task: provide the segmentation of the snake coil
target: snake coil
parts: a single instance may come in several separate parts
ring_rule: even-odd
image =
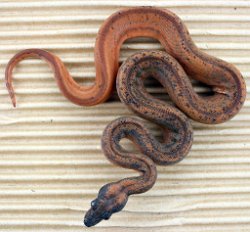
[[[126,60],[122,65],[119,70],[117,78],[117,91],[122,102],[138,115],[159,125],[163,131],[163,141],[159,141],[154,137],[150,133],[138,119],[126,117],[117,119],[109,124],[104,131],[102,139],[102,149],[107,158],[112,162],[120,166],[138,171],[141,175],[137,177],[126,178],[119,181],[107,184],[101,188],[96,199],[91,203],[91,207],[85,216],[84,222],[86,226],[92,226],[104,219],[108,219],[112,214],[121,210],[125,205],[130,195],[144,192],[148,190],[152,187],[156,180],[157,173],[155,164],[169,165],[180,161],[187,155],[192,145],[193,135],[192,127],[189,120],[186,115],[197,121],[205,123],[217,123],[229,119],[230,115],[224,113],[227,112],[235,112],[239,109],[231,107],[239,104],[238,94],[237,89],[242,87],[237,85],[238,80],[231,84],[229,88],[227,82],[224,88],[224,92],[215,92],[213,96],[201,96],[196,93],[192,87],[190,80],[181,66],[176,60],[165,52],[153,51],[145,51],[133,55]],[[159,81],[169,95],[172,100],[179,108],[172,106],[161,100],[155,98],[146,92],[143,82],[148,77],[153,77]],[[119,143],[123,138],[127,138],[131,140],[143,155],[139,155],[127,152],[121,147]],[[223,70],[227,76],[227,70]],[[233,90],[231,86],[236,86]]]
[[[52,53],[39,49],[30,49],[19,52],[9,62],[6,68],[6,84],[14,106],[17,105],[12,84],[12,72],[16,64],[25,58],[34,56],[46,60],[54,70],[56,81],[63,95],[76,104],[89,106],[98,104],[105,101],[111,95],[118,69],[118,59],[121,45],[127,39],[140,36],[156,38],[161,43],[167,53],[152,51],[142,52],[134,55],[124,62],[119,71],[117,81],[117,89],[120,99],[131,109],[140,116],[154,122],[162,127],[164,136],[162,142],[155,139],[139,120],[134,118],[121,118],[110,123],[105,129],[102,139],[102,147],[105,154],[110,161],[123,167],[139,171],[141,176],[126,178],[116,182],[107,184],[101,188],[97,197],[91,204],[90,210],[86,213],[84,222],[86,226],[92,226],[104,219],[108,219],[112,214],[121,210],[125,206],[129,195],[145,192],[152,187],[156,180],[157,173],[155,164],[166,165],[175,163],[183,159],[191,148],[193,135],[192,128],[187,116],[198,122],[212,124],[225,122],[237,114],[244,102],[246,94],[246,86],[240,73],[233,65],[202,52],[193,42],[187,29],[179,17],[170,11],[149,7],[139,7],[119,11],[110,16],[103,24],[98,33],[95,48],[95,58],[96,76],[95,83],[91,86],[82,86],[75,82],[60,59]],[[179,109],[153,97],[147,93],[143,84],[143,80],[152,76],[161,83],[172,100]],[[211,87],[214,95],[208,96],[200,96],[194,91],[188,76]],[[143,155],[139,155],[127,152],[120,146],[119,141],[124,138],[128,138],[137,146]]]

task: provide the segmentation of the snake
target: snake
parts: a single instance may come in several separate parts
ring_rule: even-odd
[[[104,185],[99,191],[97,196],[91,203],[91,208],[85,213],[84,224],[88,227],[93,226],[103,220],[108,220],[111,216],[124,208],[130,195],[143,193],[149,190],[155,183],[157,176],[156,164],[161,165],[169,165],[181,161],[188,153],[192,146],[193,136],[192,127],[187,117],[202,123],[213,124],[225,122],[235,116],[241,108],[245,100],[246,94],[246,88],[244,80],[238,69],[233,65],[220,59],[211,56],[198,49],[192,41],[187,29],[181,20],[175,15],[169,11],[152,8],[139,8],[126,11],[126,13],[130,12],[128,24],[134,24],[139,20],[145,23],[136,29],[140,32],[150,20],[150,25],[155,24],[152,30],[154,37],[160,41],[166,49],[167,53],[158,51],[145,51],[131,56],[122,64],[117,75],[116,88],[121,101],[127,105],[136,114],[157,124],[163,129],[163,141],[157,140],[137,118],[123,117],[113,121],[105,128],[102,138],[102,149],[106,157],[113,163],[122,167],[139,171],[139,176],[126,178]],[[153,77],[160,82],[178,109],[148,94],[142,82],[149,77]],[[196,93],[193,88],[189,77],[208,85],[212,89],[213,95],[203,96]],[[119,142],[125,138],[130,139],[142,154],[131,153],[123,149]],[[138,14],[133,15],[134,11]],[[131,22],[134,18],[138,19]]]
[[[154,185],[157,177],[156,165],[169,165],[181,161],[188,153],[191,148],[193,139],[193,131],[189,118],[202,123],[213,124],[225,122],[237,114],[243,105],[246,95],[246,86],[240,71],[232,64],[207,54],[199,49],[193,41],[183,21],[175,14],[169,10],[152,7],[137,7],[117,11],[104,21],[97,35],[95,46],[95,63],[96,77],[93,86],[83,86],[77,83],[70,75],[60,58],[50,52],[39,49],[27,49],[16,54],[8,63],[5,74],[6,85],[14,106],[16,102],[12,81],[12,71],[18,62],[28,57],[38,57],[47,61],[54,71],[56,81],[63,95],[73,103],[83,106],[92,106],[104,102],[111,96],[116,80],[116,88],[121,101],[127,105],[130,109],[140,116],[157,124],[162,128],[163,136],[161,141],[155,138],[138,118],[123,117],[113,121],[104,130],[102,138],[102,149],[107,158],[115,164],[138,171],[141,175],[124,179],[104,185],[100,190],[96,198],[91,203],[91,207],[87,212],[84,219],[85,225],[89,227],[95,225],[101,221],[109,219],[113,213],[121,211],[125,206],[130,195],[146,192]],[[150,37],[159,41],[166,52],[154,51],[145,51],[135,54],[127,59],[119,69],[119,55],[121,46],[126,40],[135,37]],[[151,76],[162,84],[175,106],[169,104],[150,95],[146,90],[142,82]],[[194,90],[189,77],[210,87],[214,94],[207,96],[198,95]],[[130,139],[142,154],[131,153],[122,148],[120,141],[124,138]]]
[[[163,140],[156,139],[138,119],[130,117],[123,117],[113,121],[105,128],[102,138],[102,148],[104,153],[109,160],[114,163],[125,168],[133,169],[138,171],[142,174],[137,177],[126,178],[119,181],[104,185],[100,190],[97,198],[91,202],[91,209],[86,213],[84,221],[85,225],[89,227],[95,225],[103,219],[109,219],[112,214],[123,209],[130,195],[142,193],[147,191],[154,185],[157,175],[156,164],[163,165],[169,165],[180,161],[187,155],[191,147],[193,139],[193,132],[191,124],[187,116],[174,106],[156,98],[149,94],[146,90],[143,81],[149,77],[153,77],[157,80],[165,87],[167,92],[174,90],[174,84],[182,81],[183,76],[178,74],[178,66],[174,69],[175,65],[178,65],[177,61],[166,53],[154,51],[147,51],[132,55],[122,65],[119,70],[117,78],[117,92],[122,102],[126,104],[129,108],[140,116],[157,124],[162,128],[163,134]],[[120,141],[125,138],[130,139],[143,155],[127,152],[120,145]]]
[[[115,81],[119,66],[119,57],[121,45],[128,39],[136,37],[150,37],[159,41],[162,45],[165,51],[176,59],[182,66],[188,75],[212,87],[215,93],[221,93],[224,95],[237,92],[236,97],[238,101],[234,101],[235,105],[231,108],[226,106],[229,101],[217,96],[212,97],[217,99],[217,105],[223,104],[225,113],[222,118],[216,117],[215,122],[226,120],[234,115],[240,108],[244,101],[244,97],[245,85],[238,70],[233,66],[221,60],[215,58],[201,51],[193,42],[186,27],[180,18],[175,14],[169,10],[152,7],[137,7],[120,10],[114,13],[105,20],[101,26],[97,34],[94,52],[96,76],[94,83],[90,86],[85,86],[78,83],[71,76],[66,67],[59,57],[52,53],[38,48],[24,50],[19,52],[9,60],[5,70],[5,80],[8,91],[14,106],[16,105],[16,100],[12,80],[12,72],[17,63],[26,58],[31,57],[35,57],[43,59],[48,62],[54,72],[57,83],[62,94],[73,103],[83,106],[91,106],[96,105],[105,101],[111,96],[115,85]],[[200,106],[199,108],[205,107],[202,100],[195,103]],[[198,115],[203,116],[205,111],[200,111]],[[215,106],[214,111],[218,110]]]
[[[232,111],[236,112],[240,100],[243,96],[237,94],[242,94],[243,86],[237,86],[237,83],[242,83],[242,78],[238,75],[236,79],[230,76],[231,73],[224,69],[226,77],[230,83],[230,89],[224,88],[224,91],[216,92],[211,96],[201,96],[194,91],[191,81],[178,61],[166,52],[156,51],[142,51],[131,56],[122,64],[117,75],[116,86],[119,97],[124,104],[130,109],[142,118],[152,121],[162,128],[163,134],[163,138],[161,142],[153,136],[148,130],[137,118],[123,117],[113,121],[107,126],[103,133],[102,140],[102,149],[106,157],[113,163],[122,167],[138,171],[140,175],[136,177],[130,177],[104,185],[99,191],[97,198],[91,202],[91,207],[87,212],[84,219],[85,225],[89,227],[98,224],[102,219],[106,220],[110,218],[112,214],[120,211],[124,208],[130,195],[143,193],[149,190],[155,183],[157,176],[156,165],[170,165],[181,161],[188,153],[191,148],[193,139],[193,130],[188,116],[193,119],[205,123],[218,123],[229,118]],[[147,91],[144,84],[144,80],[151,77],[155,78],[164,88],[173,102],[178,108],[152,96]],[[120,141],[125,138],[130,139],[142,154],[131,153],[122,148]]]

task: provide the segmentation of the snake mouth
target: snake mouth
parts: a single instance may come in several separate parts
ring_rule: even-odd
[[[85,226],[90,227],[94,226],[99,223],[102,219],[102,218],[97,216],[95,212],[95,210],[94,212],[91,208],[89,211],[88,210],[84,218],[84,222]]]

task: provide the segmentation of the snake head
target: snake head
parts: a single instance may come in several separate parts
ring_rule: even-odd
[[[87,212],[84,219],[84,224],[88,227],[94,226],[102,220],[108,220],[111,216],[114,213],[118,212],[122,210],[126,204],[128,199],[128,196],[124,189],[120,184],[116,183],[111,183],[104,185],[99,191],[98,196],[96,199],[91,202],[91,207]]]

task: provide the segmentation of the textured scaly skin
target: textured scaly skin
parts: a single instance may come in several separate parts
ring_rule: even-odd
[[[103,134],[102,145],[105,154],[110,161],[123,167],[137,170],[142,174],[137,177],[128,178],[103,186],[99,192],[98,196],[91,204],[91,209],[87,212],[84,223],[88,226],[93,226],[103,219],[107,219],[114,213],[119,211],[125,206],[129,195],[145,192],[152,187],[155,182],[157,174],[155,164],[167,165],[177,162],[184,158],[190,149],[192,142],[192,128],[185,114],[197,121],[208,124],[225,122],[237,114],[244,102],[246,94],[246,86],[240,73],[233,65],[204,53],[195,46],[185,26],[178,16],[168,10],[146,7],[140,7],[119,11],[110,16],[103,24],[98,33],[95,48],[95,55],[96,77],[94,85],[88,87],[77,84],[73,79],[60,59],[51,53],[38,49],[30,49],[22,51],[12,58],[6,67],[6,84],[14,105],[16,104],[12,81],[12,71],[16,64],[23,59],[34,56],[44,59],[52,66],[59,87],[64,96],[76,104],[88,106],[95,105],[105,101],[111,95],[118,69],[118,59],[121,45],[127,39],[140,36],[156,38],[161,43],[169,55],[159,52],[146,52],[137,54],[131,57],[120,69],[117,81],[117,89],[121,100],[139,115],[156,123],[163,128],[164,138],[161,142],[155,139],[137,119],[129,118],[121,118],[108,125]],[[142,80],[150,75],[157,79],[165,88],[173,102],[181,109],[183,113],[171,106],[147,94],[142,84]],[[203,97],[195,93],[187,75],[211,87],[215,94],[211,96]],[[131,154],[123,150],[119,144],[122,138],[130,138],[144,155]]]
[[[104,219],[109,219],[111,215],[123,209],[127,202],[129,196],[133,194],[143,193],[151,188],[156,181],[157,173],[155,164],[163,165],[167,165],[175,163],[183,159],[188,153],[191,147],[193,136],[191,124],[186,116],[187,115],[197,121],[205,123],[219,123],[229,119],[233,115],[238,112],[239,96],[241,86],[239,84],[242,79],[240,75],[236,79],[232,78],[227,73],[230,86],[228,82],[223,85],[223,91],[215,92],[213,96],[200,96],[195,92],[187,75],[180,64],[172,57],[165,52],[153,51],[145,51],[133,55],[126,60],[122,65],[119,70],[116,83],[118,94],[122,102],[126,104],[129,108],[140,116],[153,122],[162,127],[163,135],[163,141],[159,141],[151,135],[149,131],[136,119],[127,117],[118,119],[110,123],[104,131],[102,139],[102,148],[107,158],[112,162],[125,168],[133,169],[139,172],[141,176],[127,178],[106,185],[101,188],[97,197],[91,204],[91,207],[85,216],[84,222],[86,226],[92,226]],[[153,77],[160,82],[169,95],[171,99],[179,109],[160,100],[148,94],[144,86],[143,81],[148,77]],[[140,151],[143,155],[139,155],[127,152],[120,146],[119,141],[124,138],[129,138]],[[217,83],[218,81],[215,76],[213,79],[207,81]]]
[[[61,60],[51,53],[38,49],[30,49],[22,51],[13,57],[9,62],[6,68],[6,84],[14,105],[16,104],[14,96],[14,92],[12,84],[12,70],[19,61],[28,57],[36,56],[43,58],[48,61],[55,71],[55,77],[59,87],[64,96],[74,103],[80,105],[89,106],[98,104],[108,99],[111,95],[118,69],[118,60],[121,46],[124,41],[130,38],[141,36],[155,38],[163,45],[164,49],[180,63],[187,74],[193,78],[213,87],[215,92],[222,93],[229,95],[236,92],[235,100],[232,104],[231,108],[225,107],[224,113],[228,116],[217,117],[217,122],[221,122],[226,120],[236,114],[244,102],[246,90],[245,85],[240,73],[233,65],[206,54],[196,47],[191,38],[187,29],[179,17],[170,11],[151,7],[137,7],[118,11],[105,20],[98,33],[95,46],[95,58],[96,76],[95,83],[91,86],[82,86],[76,82],[72,78]],[[203,108],[206,108],[202,102],[196,102],[199,106],[200,114],[205,114]],[[227,105],[228,99],[221,100],[218,97],[217,104]],[[234,89],[228,92],[224,89]]]

